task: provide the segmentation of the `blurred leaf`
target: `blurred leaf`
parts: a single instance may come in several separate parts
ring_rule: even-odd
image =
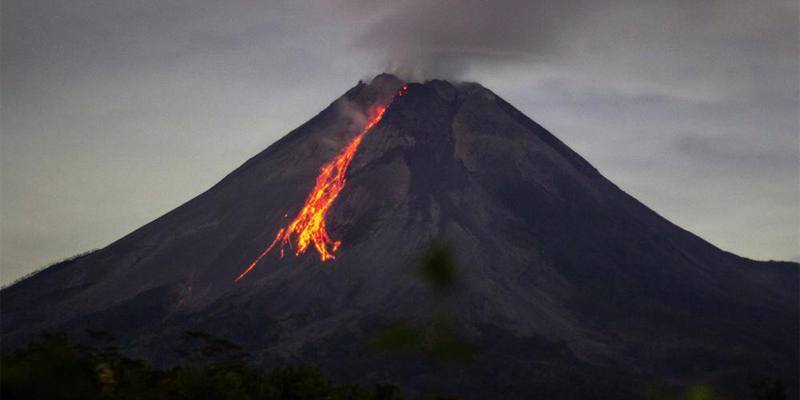
[[[460,336],[451,324],[445,320],[435,320],[432,326],[432,333],[430,341],[428,342],[429,350],[435,357],[441,361],[450,362],[466,362],[470,360],[474,354],[474,350],[470,343]]]
[[[716,397],[713,390],[710,386],[701,384],[691,386],[687,393],[686,400],[711,400],[716,399]]]
[[[430,248],[425,256],[420,272],[421,276],[429,283],[433,286],[434,290],[446,290],[454,286],[456,278],[456,271],[453,254],[449,246],[442,244],[435,244]]]
[[[412,327],[406,324],[401,323],[397,323],[378,332],[368,339],[367,345],[374,349],[386,351],[409,351],[421,349],[422,341],[417,331]]]

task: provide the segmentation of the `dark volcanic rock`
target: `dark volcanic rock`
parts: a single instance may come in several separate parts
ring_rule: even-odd
[[[477,84],[436,81],[409,85],[408,94],[398,99],[363,142],[348,173],[348,182],[328,216],[329,231],[344,243],[335,260],[321,265],[313,251],[299,258],[268,256],[238,285],[232,280],[271,240],[287,214],[295,215],[313,185],[319,167],[332,158],[359,129],[359,115],[373,103],[389,100],[403,82],[384,74],[369,84],[359,83],[317,116],[247,162],[208,191],[105,248],[45,270],[2,291],[3,347],[8,351],[42,330],[64,330],[78,333],[87,328],[112,332],[124,349],[165,366],[178,360],[169,348],[188,330],[208,332],[241,344],[257,362],[309,361],[319,363],[340,380],[363,381],[389,380],[417,389],[426,385],[428,371],[412,356],[388,357],[363,350],[363,337],[383,323],[396,320],[424,321],[431,301],[427,287],[412,273],[422,251],[435,241],[451,243],[459,265],[459,289],[453,303],[457,323],[479,348],[478,362],[454,368],[442,381],[443,388],[469,397],[482,398],[501,391],[509,398],[638,398],[652,384],[684,385],[708,381],[722,392],[743,395],[750,380],[763,376],[783,377],[791,388],[798,385],[798,264],[752,261],[727,253],[665,220],[615,186],[558,139],[490,91]]]

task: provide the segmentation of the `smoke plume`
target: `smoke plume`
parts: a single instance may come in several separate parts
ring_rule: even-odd
[[[387,1],[342,0],[341,10],[366,22],[366,28],[359,27],[353,46],[374,56],[387,70],[408,79],[442,78],[457,79],[474,66],[485,64],[537,66],[545,63],[554,65],[595,63],[629,65],[632,57],[640,58],[643,53],[652,55],[653,65],[634,59],[636,70],[663,70],[665,53],[673,56],[670,64],[707,59],[701,64],[728,65],[749,55],[740,53],[741,48],[729,49],[731,41],[741,42],[762,40],[796,26],[796,4],[782,0],[768,0],[770,7],[763,7],[763,2],[752,0],[709,0],[701,2],[682,0],[445,0],[436,1],[424,0]]]

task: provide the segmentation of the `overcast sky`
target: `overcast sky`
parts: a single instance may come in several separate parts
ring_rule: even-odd
[[[410,79],[442,78],[479,81],[522,110],[584,156],[612,181],[665,217],[726,250],[755,259],[788,259],[800,256],[800,182],[798,156],[798,2],[794,0],[602,0],[398,1],[338,0],[326,1],[98,0],[2,0],[2,140],[0,144],[0,284],[6,284],[53,261],[104,246],[204,191],[235,167],[311,117],[359,80],[389,69]]]

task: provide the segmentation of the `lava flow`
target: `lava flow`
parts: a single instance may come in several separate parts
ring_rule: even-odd
[[[295,218],[286,226],[280,228],[272,242],[234,281],[237,282],[254,269],[258,262],[276,246],[280,243],[280,254],[283,258],[285,245],[295,248],[295,256],[303,255],[312,243],[319,254],[321,262],[327,261],[335,258],[334,254],[340,247],[342,241],[332,239],[326,229],[326,214],[346,183],[345,174],[363,138],[373,127],[379,123],[389,106],[399,97],[404,95],[409,88],[405,84],[387,105],[375,107],[361,130],[336,157],[321,168],[314,187],[307,197],[302,208]]]

